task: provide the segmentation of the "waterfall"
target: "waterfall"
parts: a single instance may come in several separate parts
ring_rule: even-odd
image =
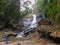
[[[42,17],[36,18],[39,16],[33,13],[34,8],[33,7],[34,3],[35,5],[35,0],[21,0],[21,4],[22,3],[21,6],[21,11],[24,11],[25,10],[24,6],[23,6],[25,1],[29,1],[28,2],[30,1],[32,3],[26,3],[29,5],[27,7],[32,10],[32,11],[31,15],[30,13],[31,17],[30,19],[25,19],[23,22],[24,26],[23,30],[25,31],[23,31],[19,33],[18,33],[17,37],[24,37],[25,33],[29,32],[30,31],[34,30],[34,28],[37,28],[38,24],[37,18],[39,20],[40,20],[45,17],[44,16],[43,14]],[[24,2],[22,2],[22,1],[23,1]]]
[[[31,14],[33,19],[32,20],[30,24],[30,27],[28,28],[36,28],[38,24],[37,23],[36,17],[38,17],[34,14]]]

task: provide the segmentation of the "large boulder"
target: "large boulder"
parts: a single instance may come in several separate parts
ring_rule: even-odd
[[[50,35],[54,37],[60,37],[60,31],[55,31],[50,34]]]

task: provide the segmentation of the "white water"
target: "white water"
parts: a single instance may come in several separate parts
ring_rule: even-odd
[[[36,18],[37,16],[34,14],[32,14],[32,18],[33,18],[31,22],[30,23],[30,27],[28,28],[36,28],[38,24]]]
[[[26,10],[26,7],[30,8],[28,9],[34,10],[33,5],[34,5],[36,4],[36,0],[20,0],[20,7],[21,7],[20,11],[22,11]],[[32,17],[32,19],[27,19],[23,22],[24,26],[25,27],[32,28],[37,27],[36,15],[35,14],[30,14]],[[31,12],[33,13],[33,11]],[[26,3],[25,4],[25,2],[26,2]],[[30,21],[31,20],[33,21]],[[29,25],[30,25],[30,26],[29,27]]]
[[[24,30],[17,35],[17,37],[23,37],[24,36],[24,32],[25,31],[29,31],[31,29],[37,28],[38,24],[37,17],[38,16],[34,14],[30,14],[32,19],[27,19],[24,21],[23,22],[24,26]],[[21,10],[19,11],[24,11],[25,9],[24,5],[23,7],[24,3],[24,2],[29,1],[32,3],[30,5],[29,2],[27,7],[32,10],[35,9],[33,7],[33,5],[36,3],[35,0],[22,0],[20,1],[21,3]],[[43,14],[41,18],[38,18],[39,22],[42,18],[45,18]],[[34,11],[32,11],[32,12],[33,12]]]
[[[26,31],[29,32],[31,28],[32,29],[37,28],[38,24],[36,18],[37,16],[35,14],[31,14],[32,18],[31,20],[33,21],[27,20],[28,21],[24,21],[24,26],[25,28],[23,32],[22,30],[22,32],[21,32],[16,36],[21,38],[24,37],[24,31],[25,31],[26,33]],[[27,28],[26,29],[26,27],[27,27]]]

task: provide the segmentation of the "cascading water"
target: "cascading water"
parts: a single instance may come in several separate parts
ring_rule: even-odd
[[[24,37],[26,32],[27,33],[30,31],[34,30],[35,27],[36,29],[38,25],[38,21],[36,20],[40,20],[39,21],[43,18],[44,18],[44,15],[41,16],[43,17],[39,17],[39,19],[37,15],[32,12],[34,11],[32,11],[31,15],[30,13],[31,17],[30,19],[25,19],[27,20],[23,21],[24,26],[23,30],[25,31],[23,31],[19,33],[18,33],[17,37]],[[32,6],[35,4],[35,0],[29,0],[27,1],[29,2],[30,1],[31,3],[30,4],[28,3],[28,7],[29,9],[34,10]],[[21,7],[21,11],[25,10],[24,6],[22,9]],[[24,2],[28,0],[24,0],[22,1]],[[23,3],[22,4],[23,6]]]
[[[31,14],[33,19],[32,20],[30,24],[29,28],[36,28],[38,24],[36,18],[37,16],[35,14]]]

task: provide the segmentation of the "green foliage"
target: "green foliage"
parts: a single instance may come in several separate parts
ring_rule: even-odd
[[[21,12],[20,9],[20,4],[19,0],[12,0],[14,1],[10,0],[0,0],[0,27],[16,27],[16,23],[18,20],[19,19],[23,18],[28,12],[29,9],[27,7],[25,11]]]
[[[42,13],[43,5],[43,0],[38,0],[37,4],[38,10],[39,8]]]
[[[9,1],[7,0],[0,0],[0,26],[2,27],[6,27],[8,24],[8,27],[14,27],[16,25],[15,21],[16,21],[23,16],[22,15],[20,12],[19,7],[14,1],[14,0],[12,2],[6,3]]]
[[[56,21],[60,22],[60,14],[59,12],[56,16]]]
[[[41,4],[40,2],[42,1],[39,2],[38,0],[38,8],[40,8],[42,13],[46,14],[47,18],[51,21],[58,21],[60,18],[59,19],[60,15],[60,7],[58,6],[57,5],[58,0],[47,0],[47,4],[46,2],[45,6],[43,1],[45,0],[43,0]]]
[[[47,13],[47,17],[51,20],[49,21],[54,21],[58,12],[56,11],[58,11],[57,2],[56,0],[52,2],[53,3],[49,2],[47,3],[46,7],[48,7],[47,10],[46,15]]]

